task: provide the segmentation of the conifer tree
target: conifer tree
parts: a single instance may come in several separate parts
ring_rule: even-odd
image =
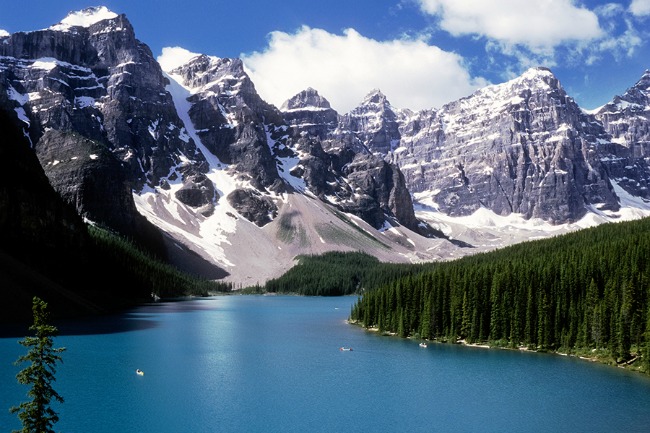
[[[648,314],[645,335],[645,345],[643,353],[643,364],[645,368],[646,373],[650,374],[650,308],[648,308]]]
[[[50,404],[53,399],[59,403],[63,403],[63,398],[52,388],[52,384],[55,380],[56,364],[62,360],[59,354],[66,348],[53,348],[53,338],[58,332],[57,328],[48,323],[47,303],[34,296],[32,306],[34,322],[29,329],[34,332],[35,336],[24,339],[18,342],[29,349],[27,354],[19,357],[16,362],[17,365],[27,362],[32,363],[16,375],[18,383],[32,386],[27,394],[32,400],[11,408],[10,413],[18,413],[18,417],[22,423],[22,429],[13,433],[47,433],[54,432],[53,426],[59,419],[58,414],[52,409]]]

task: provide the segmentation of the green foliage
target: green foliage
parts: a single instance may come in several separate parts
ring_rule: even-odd
[[[130,293],[122,293],[124,297],[148,298],[152,294],[164,298],[193,295],[198,296],[205,296],[218,292],[229,292],[232,288],[230,284],[198,278],[182,272],[176,268],[152,257],[138,248],[130,241],[103,229],[93,226],[89,226],[89,233],[91,237],[95,256],[93,262],[96,267],[96,279],[108,290],[119,291],[121,287]]]
[[[29,330],[34,331],[35,337],[26,337],[18,343],[30,349],[27,354],[19,357],[15,364],[19,365],[27,361],[31,364],[18,373],[17,379],[20,384],[32,386],[27,394],[31,401],[21,403],[19,406],[10,408],[11,413],[17,413],[23,427],[19,432],[24,433],[40,432],[39,433],[53,432],[53,426],[59,419],[57,413],[52,409],[50,404],[52,400],[63,403],[63,398],[53,389],[52,384],[55,380],[56,364],[62,360],[59,354],[65,350],[64,348],[53,348],[53,338],[57,332],[57,328],[48,323],[47,303],[34,296],[32,309],[34,321]]]
[[[270,280],[264,286],[264,291],[278,293],[293,293],[314,296],[335,296],[359,293],[363,290],[397,278],[412,272],[416,272],[418,268],[409,265],[389,264],[379,262],[376,258],[361,252],[331,252],[318,256],[300,256],[296,265],[279,278]]]
[[[418,333],[424,338],[456,341],[483,342],[513,347],[524,346],[539,350],[586,351],[607,352],[616,362],[623,363],[643,354],[642,367],[650,373],[650,289],[650,218],[632,222],[609,224],[550,239],[527,242],[489,253],[479,254],[454,261],[425,266],[396,280],[389,281],[376,290],[367,290],[352,309],[351,319],[370,327],[407,336]]]

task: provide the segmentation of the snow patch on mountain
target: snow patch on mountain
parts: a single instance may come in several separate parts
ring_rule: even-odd
[[[279,176],[296,191],[304,193],[309,193],[305,180],[301,177],[292,176],[291,172],[297,167],[304,156],[304,152],[296,151],[297,153],[292,156],[282,157],[277,155],[276,157],[278,172]],[[274,152],[274,148],[277,144],[281,148],[285,146],[282,144],[278,144],[277,141],[272,138],[271,130],[274,126],[264,124],[267,142],[272,154]],[[282,129],[286,130],[286,126],[281,126]],[[286,135],[282,137],[286,139]]]
[[[449,216],[440,211],[434,200],[435,192],[424,192],[414,194],[414,207],[418,218],[428,223],[433,227],[440,230],[451,239],[457,239],[471,244],[474,248],[469,250],[449,252],[448,256],[440,258],[448,258],[471,254],[481,251],[487,251],[525,241],[546,238],[596,226],[605,223],[613,223],[634,220],[650,216],[650,202],[639,197],[632,196],[616,183],[612,181],[615,193],[620,197],[621,208],[617,211],[606,211],[600,210],[598,205],[589,205],[587,213],[579,220],[572,223],[558,224],[552,224],[539,218],[526,219],[522,214],[512,213],[505,216],[499,215],[484,207],[478,209],[469,216]]]
[[[143,190],[143,192],[134,196],[138,210],[152,222],[190,244],[194,245],[212,261],[228,268],[236,265],[225,256],[224,245],[230,244],[229,237],[237,231],[239,224],[253,224],[238,216],[236,211],[225,198],[228,194],[246,184],[236,180],[230,173],[227,165],[223,163],[203,145],[190,119],[189,112],[191,104],[187,99],[198,89],[191,89],[183,85],[180,76],[165,74],[170,83],[166,88],[172,97],[179,117],[183,122],[187,136],[193,139],[209,164],[207,176],[215,185],[220,198],[215,204],[214,212],[208,216],[202,215],[180,202],[174,195],[182,185],[181,180],[169,181],[170,190],[160,188]]]
[[[29,94],[22,94],[16,90],[13,86],[9,85],[7,92],[8,98],[18,103],[20,107],[15,107],[14,110],[20,120],[29,126],[31,122],[23,106],[29,101]]]
[[[89,27],[94,24],[103,20],[116,18],[118,15],[104,6],[100,6],[98,7],[94,7],[83,9],[84,10],[70,12],[61,22],[49,28],[50,30],[61,31],[69,31],[73,27]]]

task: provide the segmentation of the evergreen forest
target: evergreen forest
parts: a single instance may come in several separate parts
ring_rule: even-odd
[[[149,298],[152,294],[161,298],[170,298],[184,296],[206,296],[219,292],[231,292],[231,284],[209,280],[190,275],[138,248],[134,243],[108,230],[95,226],[88,226],[92,247],[91,251],[96,256],[91,263],[98,264],[95,275],[99,277],[103,287],[107,288],[111,287],[114,292],[122,288],[126,290],[124,294],[125,299],[139,296],[144,299]]]
[[[382,263],[374,257],[360,252],[342,252],[332,251],[319,256],[307,255],[298,257],[298,263],[279,278],[268,280],[263,287],[257,287],[252,290],[273,293],[291,293],[309,296],[336,296],[358,294],[363,288],[377,287],[381,284],[418,271],[421,266],[414,265]]]
[[[584,354],[591,357],[603,357],[619,364],[635,363],[635,367],[650,373],[650,289],[650,218],[636,221],[608,224],[549,239],[526,242],[492,252],[467,257],[426,267],[377,287],[367,287],[351,311],[351,319],[367,328],[375,328],[382,333],[394,333],[402,337],[411,337],[454,342],[487,343],[491,345]]]

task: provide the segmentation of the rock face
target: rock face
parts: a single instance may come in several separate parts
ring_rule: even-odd
[[[275,150],[271,134],[283,121],[278,110],[261,99],[257,93],[240,60],[200,55],[181,66],[169,72],[171,78],[190,91],[188,117],[198,138],[207,151],[218,158],[218,165],[229,166],[241,186],[227,194],[228,203],[245,218],[261,227],[271,221],[277,213],[277,206],[266,194],[284,192],[287,187],[278,174]]]
[[[650,155],[650,70],[646,70],[641,79],[621,96],[615,96],[612,101],[596,111],[595,116],[600,121],[611,136],[611,143],[608,147],[608,154],[603,158],[603,162],[607,167],[611,176],[624,190],[633,195],[646,199],[650,198],[650,167],[647,159]]]
[[[356,133],[366,146],[401,167],[411,193],[431,196],[441,212],[454,216],[469,215],[482,206],[500,215],[519,213],[528,218],[540,218],[555,223],[574,221],[583,216],[591,205],[604,209],[618,209],[617,199],[611,188],[606,168],[601,163],[601,144],[609,141],[601,125],[585,114],[565,92],[555,77],[548,69],[534,68],[511,82],[485,88],[468,97],[446,105],[439,110],[396,114],[378,93],[370,97],[363,107],[352,112],[365,113],[360,119],[373,119],[362,133]],[[359,125],[364,123],[347,121],[345,125]]]
[[[157,230],[141,215],[137,212],[130,188],[129,172],[123,164],[103,145],[75,132],[50,129],[43,134],[35,149],[39,160],[48,176],[50,183],[65,201],[72,204],[85,219],[106,224],[115,230],[133,239],[153,253],[165,257],[161,245],[162,240]]]
[[[603,208],[616,209],[617,201],[610,188],[606,171],[600,163],[598,141],[606,138],[601,126],[591,121],[565,92],[550,71],[539,68],[533,69],[514,81],[482,90],[468,98],[446,106],[437,115],[437,125],[432,132],[444,138],[444,146],[434,142],[424,148],[437,153],[436,147],[442,148],[437,160],[450,161],[445,164],[434,163],[433,167],[421,163],[419,168],[426,183],[435,169],[434,187],[443,191],[436,198],[436,202],[449,214],[467,215],[482,205],[503,216],[512,212],[524,214],[527,218],[539,218],[556,223],[574,221],[586,214],[586,205],[596,205]],[[401,164],[417,164],[416,159],[407,159]],[[417,169],[409,172],[418,176]]]
[[[278,208],[272,200],[251,189],[236,189],[227,196],[228,202],[245,218],[261,227],[272,221],[277,215]]]
[[[323,200],[335,205],[344,211],[358,216],[376,228],[383,227],[388,218],[394,224],[401,224],[416,232],[420,231],[419,223],[415,217],[410,194],[406,187],[402,173],[398,167],[384,160],[382,156],[372,153],[364,139],[368,139],[368,144],[385,142],[387,136],[380,131],[384,124],[380,115],[369,115],[360,108],[351,114],[339,117],[326,99],[310,88],[296,95],[283,104],[283,114],[289,126],[288,146],[296,149],[300,156],[300,162],[292,173],[303,177],[310,191]],[[374,92],[363,103],[378,105],[382,107],[389,105],[382,93]],[[370,130],[363,128],[377,119],[381,127]]]
[[[372,152],[383,156],[394,150],[399,144],[401,138],[399,117],[404,114],[391,106],[386,96],[378,90],[374,90],[367,95],[359,106],[341,117],[338,128],[338,134],[347,133],[359,140]]]
[[[320,140],[326,139],[330,131],[336,128],[338,121],[338,115],[336,111],[331,108],[330,103],[313,88],[308,88],[288,100],[282,105],[281,109],[284,120],[295,130],[294,134],[298,135],[303,133],[309,136],[316,137]]]
[[[376,223],[381,210],[398,218],[402,224],[413,229],[419,224],[410,211],[399,212],[412,205],[409,193],[432,198],[439,211],[452,216],[465,216],[485,207],[500,215],[521,214],[526,218],[539,218],[554,223],[577,221],[592,207],[603,210],[617,210],[619,205],[609,180],[608,168],[602,161],[609,153],[609,136],[600,123],[582,111],[566,93],[555,76],[546,68],[533,68],[514,81],[482,89],[469,97],[449,104],[436,111],[426,110],[418,113],[395,109],[380,91],[372,91],[357,108],[339,118],[335,128],[328,122],[319,122],[313,113],[321,113],[324,107],[313,90],[306,91],[286,103],[295,133],[311,136],[312,148],[321,146],[328,155],[337,155],[342,176],[350,187],[340,192],[312,189],[324,195],[336,195],[348,210]],[[316,161],[313,150],[303,165],[308,185],[324,181],[323,163]],[[380,162],[399,167],[395,169],[379,168]],[[308,111],[306,101],[318,101]],[[385,187],[395,185],[392,193],[386,194]],[[370,197],[376,199],[379,205],[372,208]],[[372,155],[379,160],[371,163],[371,158],[361,155]],[[387,171],[397,173],[396,177],[386,176]],[[331,189],[334,180],[330,179],[325,183]],[[350,197],[363,198],[351,204]],[[383,199],[392,195],[393,201]]]
[[[201,141],[211,153],[218,157],[222,163],[234,166],[235,170],[243,176],[247,177],[253,187],[260,190],[282,191],[284,186],[279,178],[271,151],[268,144],[265,125],[282,123],[281,117],[276,108],[264,102],[256,92],[253,84],[244,70],[240,59],[224,59],[201,55],[169,73],[178,77],[185,87],[192,89],[190,117]]]
[[[191,92],[188,100],[192,106],[188,111],[193,127],[205,148],[237,174],[238,181],[249,184],[228,194],[228,201],[242,216],[260,226],[267,224],[277,212],[277,208],[268,197],[263,200],[259,193],[282,193],[297,182],[304,182],[308,191],[325,201],[360,217],[378,229],[382,227],[387,217],[413,228],[417,227],[412,205],[408,203],[409,197],[395,200],[397,188],[402,196],[409,196],[398,168],[373,155],[356,140],[351,143],[331,146],[324,150],[322,142],[330,139],[330,133],[339,126],[338,115],[330,106],[329,102],[313,89],[307,89],[285,102],[281,111],[263,101],[257,93],[240,60],[219,58],[202,55],[169,72],[169,76]],[[395,202],[406,207],[397,210]],[[298,160],[297,164],[291,165],[288,160]]]

